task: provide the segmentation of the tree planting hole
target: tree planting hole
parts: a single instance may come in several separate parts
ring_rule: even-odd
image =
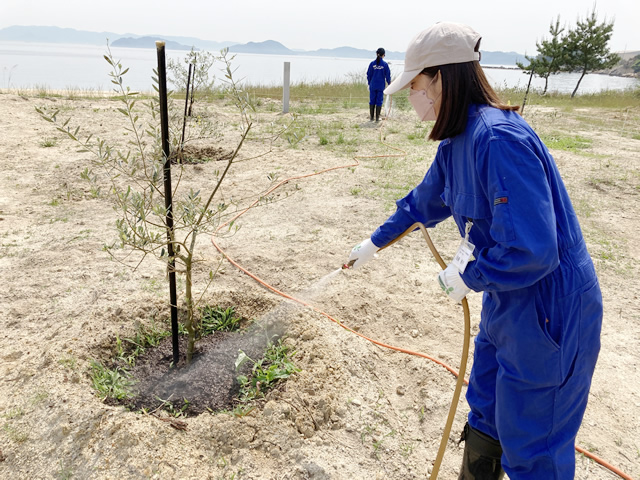
[[[191,145],[186,145],[182,151],[182,156],[181,161],[186,164],[193,163],[202,163],[212,161],[228,161],[233,155],[233,151],[214,146],[206,145],[199,145],[189,144]]]
[[[282,312],[277,309],[259,320],[251,321],[244,318],[241,326],[249,326],[233,332],[214,332],[197,340],[196,350],[190,364],[186,366],[187,337],[182,335],[179,338],[180,361],[176,367],[172,366],[173,353],[171,336],[164,337],[156,347],[145,347],[144,352],[135,358],[135,365],[126,369],[132,383],[129,397],[119,400],[108,398],[106,403],[123,405],[134,410],[152,411],[160,409],[185,416],[194,416],[204,412],[213,412],[234,409],[239,403],[240,385],[237,378],[241,375],[248,375],[254,365],[247,361],[236,370],[236,362],[241,352],[254,361],[262,359],[270,344],[275,344],[283,336],[285,329],[280,319]],[[115,360],[115,366],[121,366],[122,362]]]

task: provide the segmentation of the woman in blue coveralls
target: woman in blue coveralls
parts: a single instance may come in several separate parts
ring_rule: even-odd
[[[417,35],[408,46],[403,74],[386,89],[387,95],[410,87],[409,99],[421,120],[436,120],[429,139],[441,141],[435,158],[422,182],[397,204],[397,210],[372,235],[353,249],[349,258],[356,269],[417,221],[430,228],[452,215],[462,236],[467,233],[473,255],[468,262],[451,264],[437,276],[441,287],[457,303],[472,290],[485,293],[467,396],[470,412],[462,436],[466,444],[459,479],[501,479],[505,470],[511,480],[565,480],[575,478],[575,440],[587,404],[588,394],[600,346],[602,298],[594,267],[585,245],[579,223],[554,160],[542,141],[517,112],[518,107],[502,104],[485,77],[479,63],[480,35],[466,25],[440,22]]]
[[[386,56],[384,48],[379,48],[376,52],[377,58],[369,64],[367,75],[367,80],[369,88],[370,98],[369,107],[370,105],[370,121],[374,121],[374,107],[375,109],[375,122],[379,121],[383,100],[385,86],[391,83],[390,72],[389,65],[382,59]]]

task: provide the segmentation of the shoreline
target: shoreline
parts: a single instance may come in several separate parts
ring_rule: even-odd
[[[630,72],[621,74],[615,73],[608,71],[601,70],[597,71],[588,72],[588,74],[593,75],[602,75],[612,77],[628,78],[632,78],[640,80],[640,73],[635,73]],[[515,67],[498,65],[481,65],[483,69],[488,69],[511,70],[520,70],[524,72],[525,71],[516,66]]]

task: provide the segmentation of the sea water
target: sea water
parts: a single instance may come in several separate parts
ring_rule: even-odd
[[[102,56],[107,53],[106,46],[57,44],[46,44],[19,42],[0,42],[0,89],[12,89],[44,88],[56,90],[72,89],[110,91],[113,86],[108,75],[111,68]],[[366,71],[371,59],[355,58],[321,57],[298,55],[262,55],[237,53],[233,62],[236,79],[251,85],[279,86],[283,83],[284,62],[290,62],[290,78],[292,83],[319,83],[323,82],[366,81]],[[122,67],[130,69],[124,78],[124,84],[138,91],[149,92],[153,90],[152,73],[157,64],[157,53],[155,49],[146,49],[111,47],[115,59],[121,61]],[[622,90],[636,88],[640,83],[639,79],[590,74],[586,74],[581,83],[578,93],[594,93],[604,90]],[[526,88],[530,76],[517,69],[495,68],[483,66],[489,80],[494,87]],[[562,73],[549,78],[549,90],[564,93],[571,93],[578,81],[580,73]],[[392,77],[403,72],[404,65],[402,61],[390,60]],[[212,67],[210,74],[220,82],[224,77],[223,64]],[[181,61],[187,52],[166,50],[167,57]],[[544,79],[533,77],[532,88],[540,89],[544,87]]]

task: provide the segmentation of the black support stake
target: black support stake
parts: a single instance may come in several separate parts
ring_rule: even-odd
[[[168,267],[170,294],[171,322],[173,355],[173,365],[177,366],[179,359],[178,326],[177,298],[173,241],[174,234],[173,229],[171,170],[170,145],[169,142],[168,109],[165,52],[165,41],[156,41],[158,65],[158,78],[160,113],[161,123],[161,138],[164,163],[164,181],[166,216],[167,240],[167,248],[169,260]]]
[[[197,54],[194,53],[194,57],[193,62],[189,65],[193,65],[193,80],[191,90],[191,94],[188,112],[188,117],[192,117],[192,106],[194,102],[195,79],[197,62]]]
[[[189,99],[189,93],[190,83],[193,65],[189,63],[188,75],[186,87],[185,106],[184,111],[183,124],[181,142],[180,146],[181,152],[184,148],[185,133],[188,109]]]

